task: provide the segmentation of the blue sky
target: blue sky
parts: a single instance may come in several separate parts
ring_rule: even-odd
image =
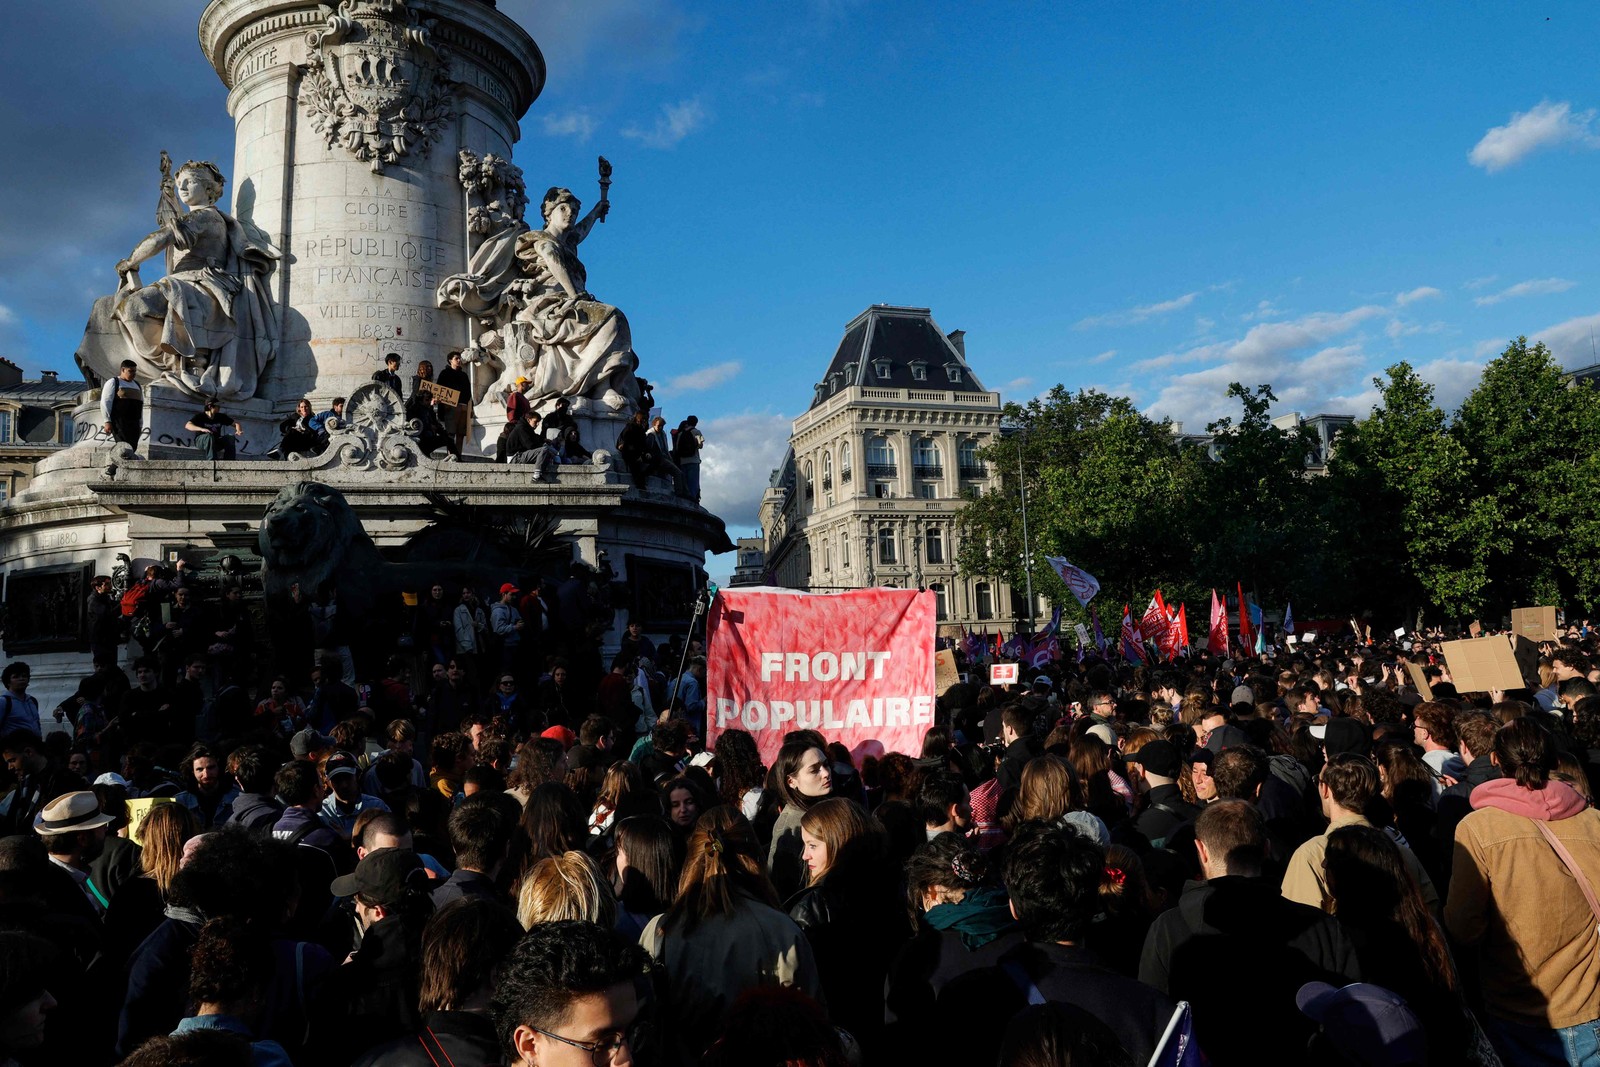
[[[1592,52],[1600,15],[1594,4],[1140,4],[500,0],[542,45],[551,74],[515,156],[533,187],[562,183],[592,197],[597,153],[616,164],[612,219],[584,246],[593,292],[628,311],[640,357],[670,420],[696,412],[708,428],[707,501],[738,530],[752,525],[759,493],[847,320],[873,302],[929,306],[943,328],[967,330],[969,360],[986,385],[1023,400],[1055,383],[1131,393],[1144,410],[1198,427],[1229,410],[1221,395],[1231,379],[1275,384],[1284,410],[1362,412],[1372,403],[1371,376],[1401,357],[1422,368],[1452,407],[1509,336],[1542,336],[1570,367],[1591,363],[1590,328],[1600,329],[1600,279],[1595,268],[1600,91]],[[93,296],[114,284],[111,266],[149,226],[159,150],[232,164],[232,128],[222,87],[195,45],[198,0],[64,1],[18,10],[0,101],[6,152],[0,227],[0,352],[28,368],[67,371]]]

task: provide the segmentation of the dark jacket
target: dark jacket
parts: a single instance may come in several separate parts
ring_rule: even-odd
[[[1202,810],[1184,799],[1178,785],[1154,786],[1147,795],[1148,805],[1136,820],[1135,827],[1150,843],[1151,847],[1160,848],[1181,828],[1192,823]]]
[[[1042,752],[1042,743],[1032,734],[1016,738],[1005,750],[1002,760],[996,774],[999,788],[1002,792],[1019,787],[1021,774],[1026,764]]]
[[[485,899],[508,907],[508,902],[491,877],[479,872],[458,868],[448,880],[433,889],[431,894],[435,909],[440,909],[450,902],[461,899]]]
[[[1081,1008],[1108,1025],[1136,1064],[1147,1064],[1176,1007],[1168,996],[1144,983],[1114,973],[1086,948],[1049,943],[1021,943],[1003,954],[993,967],[968,973],[947,986],[940,1004],[963,1005],[967,1019],[982,1020],[982,1025],[946,1026],[943,1063],[984,1064],[996,1062],[1006,1022],[1026,1006],[1034,989],[1045,1001],[1066,1003]]]
[[[319,1014],[314,1027],[315,1043],[326,1064],[347,1063],[367,1048],[416,1032],[423,1024],[417,1009],[421,976],[421,931],[426,918],[397,915],[382,919],[367,929],[355,954],[331,975],[315,1006]]]
[[[813,952],[831,1022],[851,1033],[862,1044],[865,1062],[876,1062],[884,1049],[885,981],[890,964],[913,933],[898,881],[891,872],[885,871],[881,877],[840,886],[829,886],[830,879],[804,889],[788,902],[787,912],[805,934]]]
[[[537,424],[530,424],[526,419],[522,419],[510,429],[506,442],[506,453],[509,458],[525,451],[533,451],[545,446],[547,442]]]
[[[966,1008],[944,1000],[945,989],[966,974],[993,968],[1005,953],[1025,942],[1021,930],[1010,917],[1003,890],[977,889],[975,894],[993,894],[998,908],[969,909],[980,924],[958,921],[941,929],[924,922],[916,936],[898,953],[888,972],[885,990],[885,1022],[888,1047],[897,1049],[906,1063],[930,1063],[944,1060],[945,1021],[963,1014]],[[930,914],[930,918],[943,910],[962,905],[939,905]]]
[[[284,806],[273,797],[259,794],[241,793],[234,799],[227,823],[240,825],[249,830],[271,830],[284,815]]]
[[[1354,946],[1332,918],[1319,910],[1283,898],[1276,885],[1263,878],[1229,876],[1187,884],[1177,906],[1157,918],[1147,938],[1139,973],[1141,981],[1193,1006],[1197,1040],[1216,1066],[1260,1063],[1263,1049],[1302,1050],[1315,1027],[1296,1007],[1295,994],[1306,981],[1324,981],[1338,987],[1361,979]]]
[[[353,1067],[441,1067],[452,1063],[456,1067],[486,1067],[503,1062],[503,1054],[492,1018],[483,1013],[467,1011],[434,1011],[423,1018],[423,1028],[417,1033],[371,1050],[354,1062]]]

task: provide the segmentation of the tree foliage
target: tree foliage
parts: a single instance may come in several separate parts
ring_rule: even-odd
[[[1491,362],[1453,420],[1436,404],[1433,387],[1402,361],[1373,381],[1381,396],[1373,410],[1339,435],[1324,477],[1307,473],[1316,441],[1301,425],[1273,423],[1273,388],[1232,383],[1227,394],[1243,411],[1210,424],[1211,449],[1191,447],[1170,426],[1141,414],[1129,398],[1059,387],[1023,406],[1007,405],[1006,420],[1016,428],[989,446],[984,458],[1001,476],[997,486],[966,504],[958,520],[958,563],[963,572],[1024,585],[1019,476],[1026,486],[1034,588],[1076,616],[1076,603],[1042,558],[1061,555],[1099,577],[1110,612],[1125,602],[1140,604],[1159,586],[1171,600],[1205,601],[1211,588],[1229,589],[1238,581],[1265,605],[1292,600],[1298,617],[1364,612],[1411,625],[1419,614],[1501,618],[1514,606],[1553,604],[1595,610],[1600,587],[1600,390],[1569,387],[1549,351],[1520,338]]]

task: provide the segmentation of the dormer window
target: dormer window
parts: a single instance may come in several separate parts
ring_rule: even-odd
[[[845,384],[853,384],[855,380],[857,371],[857,363],[851,362],[843,365],[843,373]]]
[[[839,374],[835,373],[828,376],[827,382],[828,392],[831,394],[837,392],[840,385],[841,378]]]
[[[891,363],[887,360],[874,360],[873,363],[874,372],[878,378],[885,379],[889,377],[891,372]]]
[[[960,383],[962,380],[962,366],[958,363],[946,363],[945,368],[948,379],[951,383]]]
[[[915,381],[927,381],[927,366],[925,362],[919,360],[914,361],[909,364],[912,379]]]

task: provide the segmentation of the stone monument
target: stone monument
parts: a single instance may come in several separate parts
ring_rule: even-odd
[[[570,190],[556,186],[532,201],[522,171],[510,162],[522,120],[545,84],[545,60],[526,30],[485,0],[211,0],[199,18],[199,43],[223,83],[237,136],[233,161],[161,162],[153,232],[130,220],[128,256],[107,268],[107,292],[94,304],[77,358],[92,382],[111,377],[126,358],[145,389],[144,436],[135,451],[103,434],[97,389],[76,410],[77,445],[42,462],[32,488],[0,508],[0,564],[10,572],[109,573],[177,557],[256,566],[254,527],[283,486],[313,480],[335,488],[381,550],[401,544],[425,522],[428,492],[510,514],[538,509],[577,559],[593,563],[604,554],[664,631],[680,587],[686,620],[705,551],[731,549],[721,522],[658,481],[637,488],[610,455],[619,427],[649,400],[624,312],[591,296],[579,246],[609,211],[610,164],[600,160],[600,195],[588,213]],[[408,397],[421,360],[443,369],[452,350],[464,352],[474,418],[462,459],[426,451],[400,394],[372,380],[388,353],[399,353]],[[530,470],[491,462],[508,391],[520,377],[540,411],[566,397],[591,459],[560,467],[554,483],[534,483]],[[318,456],[263,459],[302,398],[322,412],[335,396],[350,398]],[[243,427],[237,463],[201,464],[185,425],[206,398],[216,398]],[[34,666],[35,690],[75,680],[88,660],[79,652],[49,652]]]

